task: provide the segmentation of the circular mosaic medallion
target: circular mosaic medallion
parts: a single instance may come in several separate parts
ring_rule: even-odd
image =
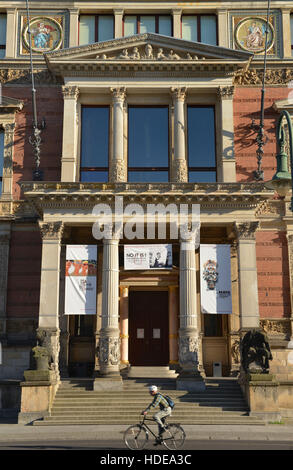
[[[32,51],[41,53],[56,50],[61,46],[62,42],[62,28],[60,24],[53,18],[41,17],[35,17],[30,20],[31,41]],[[23,36],[23,41],[27,49],[29,49],[29,40],[28,25],[26,24],[23,29],[22,38]]]
[[[235,32],[235,40],[237,45],[242,49],[250,52],[259,53],[264,52],[265,48],[266,38],[266,20],[262,18],[256,17],[250,17],[242,20],[238,23]],[[274,29],[272,25],[268,22],[267,49],[268,52],[274,44],[275,36]]]

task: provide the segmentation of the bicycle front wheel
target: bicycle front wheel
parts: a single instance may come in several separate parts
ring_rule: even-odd
[[[124,436],[124,441],[127,447],[131,450],[140,450],[144,448],[148,440],[148,434],[145,429],[145,428],[139,425],[132,425],[125,431]]]
[[[182,448],[184,444],[186,436],[184,431],[182,427],[180,425],[174,424],[169,424],[163,435],[163,443],[166,448],[170,450],[174,450]]]

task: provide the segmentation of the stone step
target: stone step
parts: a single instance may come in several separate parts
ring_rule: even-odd
[[[36,421],[32,424],[39,426],[56,425],[92,425],[113,424],[128,425],[135,424],[138,420],[134,421],[131,419],[119,419],[115,418],[111,419],[108,418],[104,419],[88,419],[84,420],[80,419],[76,420],[69,418],[68,419],[62,418],[61,420],[55,419],[50,421],[47,417],[45,421]],[[199,418],[193,419],[193,417],[180,420],[181,425],[187,424],[196,425],[265,425],[264,421],[259,419],[246,416],[248,417],[237,417],[237,420],[232,420],[232,419],[223,417],[219,418]]]
[[[126,415],[133,415],[138,416],[139,414],[137,409],[123,410],[119,410],[119,412],[116,410],[98,410],[90,408],[86,410],[78,410],[70,408],[58,410],[54,408],[51,412],[51,416],[56,416],[67,415],[72,414],[73,416],[82,415],[96,416],[107,415],[113,415],[117,416]],[[223,416],[223,409],[219,407],[220,408],[215,409],[211,409],[205,410],[206,409],[188,410],[190,409],[173,411],[172,416],[183,416],[191,414],[194,415],[215,415]],[[240,416],[248,411],[244,409],[243,411],[238,410],[232,411],[225,411],[225,415]]]

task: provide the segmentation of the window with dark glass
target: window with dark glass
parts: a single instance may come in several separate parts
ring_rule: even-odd
[[[80,176],[80,181],[93,182],[108,182],[108,165],[109,143],[109,106],[102,107],[92,106],[83,106],[81,112],[82,123],[81,132],[81,153]]]
[[[168,182],[169,152],[169,126],[168,107],[134,107],[130,106],[128,109],[128,181],[133,182]]]
[[[291,40],[291,54],[293,57],[293,16],[291,13],[290,18],[290,24]]]
[[[223,336],[222,316],[221,315],[211,314],[204,314],[204,335],[207,337],[219,337]]]
[[[168,36],[172,36],[172,20],[170,15],[125,15],[123,21],[123,32],[124,36],[129,36],[137,34],[146,33],[156,33]]]
[[[6,53],[6,14],[2,14],[1,12],[0,17],[0,58],[4,58]]]
[[[4,154],[4,130],[0,128],[0,196],[2,192],[2,186],[3,172]]]
[[[200,42],[212,45],[217,45],[217,19],[215,15],[182,15],[181,20],[181,27],[182,31],[181,35],[183,39],[196,42]]]
[[[188,150],[188,164],[189,182],[216,182],[216,156],[215,133],[215,112],[213,106],[188,106],[187,111]]]
[[[97,42],[106,41],[114,38],[114,15],[80,15],[79,20],[79,45],[83,45],[90,44]]]

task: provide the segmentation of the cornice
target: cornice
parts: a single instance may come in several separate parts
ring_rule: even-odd
[[[24,193],[25,199],[34,206],[38,213],[42,213],[44,209],[53,208],[57,209],[66,208],[89,208],[100,202],[114,205],[116,196],[122,196],[126,203],[137,203],[142,205],[162,203],[166,205],[171,203],[178,204],[199,204],[207,210],[228,210],[232,208],[251,210],[255,210],[260,203],[273,196],[273,191],[268,191],[262,183],[164,183],[160,184],[128,183],[59,183],[21,182],[20,185]]]

